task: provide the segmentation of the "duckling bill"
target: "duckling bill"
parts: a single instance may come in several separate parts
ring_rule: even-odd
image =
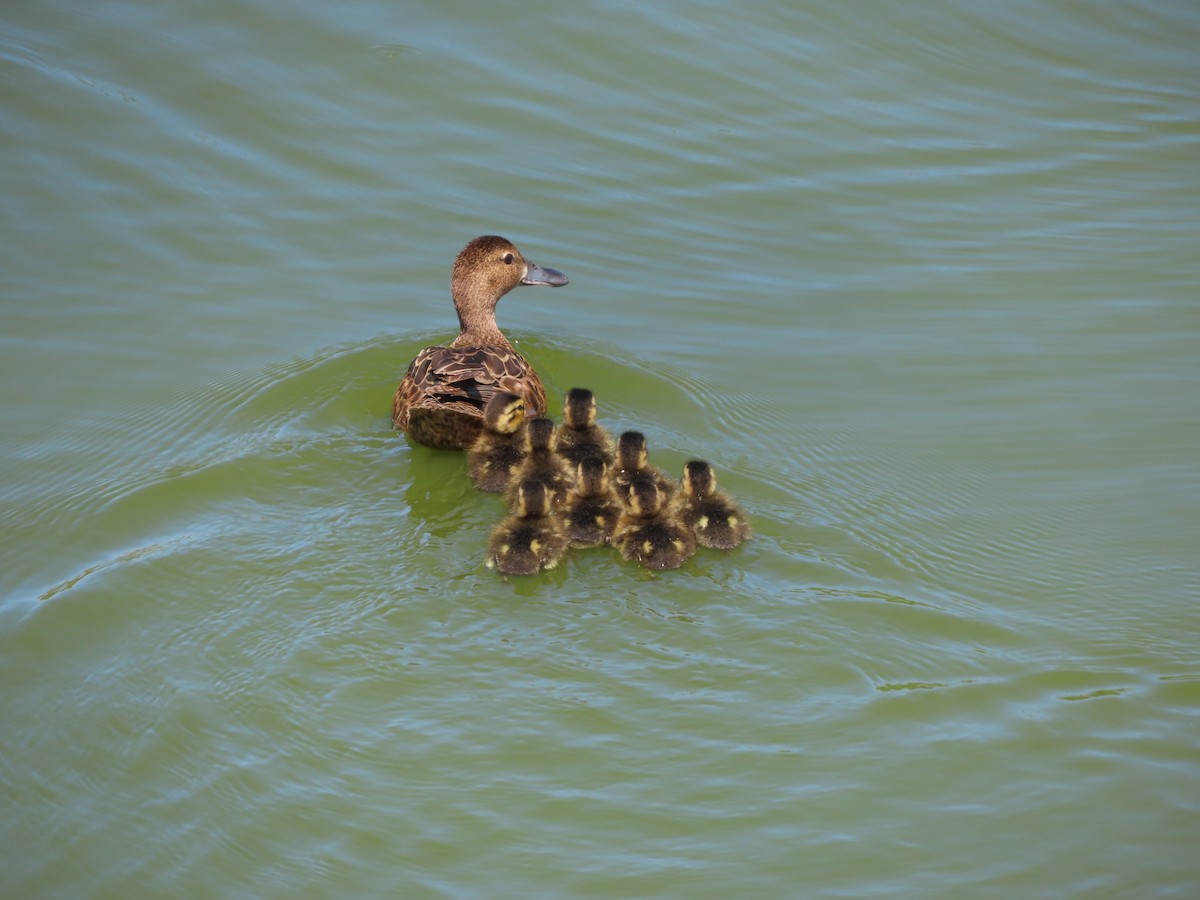
[[[406,432],[417,443],[435,448],[460,450],[470,448],[483,428],[484,408],[495,392],[504,391],[523,398],[529,418],[545,414],[546,392],[538,375],[526,359],[513,348],[496,323],[496,308],[500,299],[517,285],[565,286],[569,281],[561,271],[533,264],[508,239],[487,234],[467,243],[454,262],[450,291],[460,325],[460,334],[448,345],[421,349],[410,365],[394,394],[392,415],[394,428]]]

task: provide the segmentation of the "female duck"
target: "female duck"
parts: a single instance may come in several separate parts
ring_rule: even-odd
[[[518,395],[503,391],[496,391],[488,402],[484,410],[483,429],[468,453],[468,472],[476,486],[483,491],[504,492],[508,487],[513,473],[524,461],[526,453],[525,416],[525,401]]]
[[[725,492],[717,488],[714,470],[709,463],[694,459],[685,465],[680,491],[673,503],[673,514],[684,524],[692,530],[699,544],[708,548],[729,549],[736,547],[751,534],[748,518],[734,500]]]
[[[528,455],[522,464],[513,474],[508,497],[510,508],[516,509],[516,487],[522,483],[533,479],[545,485],[551,507],[557,509],[573,482],[566,462],[555,453],[555,426],[551,419],[541,417],[529,420],[526,424]]]
[[[637,561],[647,568],[661,570],[678,568],[696,552],[696,542],[691,530],[670,515],[665,507],[665,496],[655,481],[648,477],[639,477],[632,481],[628,506],[619,521],[613,540],[624,559]]]
[[[585,388],[572,388],[564,398],[563,421],[557,432],[557,452],[567,460],[574,470],[586,457],[595,456],[611,467],[614,460],[612,438],[604,428],[596,423],[596,401],[592,391]]]
[[[406,431],[415,442],[440,449],[469,449],[482,428],[483,409],[494,392],[501,390],[523,397],[530,417],[545,412],[545,390],[538,376],[526,360],[514,350],[496,323],[496,306],[502,296],[518,285],[566,285],[569,279],[557,270],[539,267],[525,259],[514,245],[500,236],[486,235],[471,241],[459,254],[452,269],[451,293],[460,324],[460,333],[450,345],[425,348],[418,353],[395,391],[392,416],[395,429]]]
[[[518,484],[515,491],[515,505],[513,513],[493,529],[489,539],[487,565],[506,575],[530,575],[556,566],[568,549],[569,540],[562,526],[551,514],[549,494],[541,482],[530,480]]]
[[[624,503],[630,504],[631,485],[636,478],[643,477],[652,480],[664,496],[664,500],[669,499],[675,489],[674,482],[663,470],[649,463],[645,436],[641,432],[627,431],[621,434],[617,444],[616,461],[616,473],[613,480],[615,490]]]
[[[622,505],[610,485],[607,465],[599,457],[587,457],[578,464],[576,482],[564,500],[562,516],[573,547],[594,547],[609,544],[622,510]]]

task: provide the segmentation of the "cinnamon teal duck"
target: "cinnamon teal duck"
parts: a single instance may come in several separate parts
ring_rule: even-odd
[[[457,256],[452,270],[451,293],[460,324],[460,333],[449,345],[422,348],[410,365],[394,394],[392,416],[394,428],[407,432],[415,442],[439,449],[468,449],[482,429],[484,406],[499,389],[523,397],[528,417],[543,415],[547,407],[544,386],[533,368],[511,345],[496,323],[496,305],[503,296],[517,285],[566,285],[569,279],[557,270],[540,267],[525,259],[513,243],[495,234],[474,238]]]

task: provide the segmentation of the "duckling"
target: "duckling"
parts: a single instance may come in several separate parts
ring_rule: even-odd
[[[569,469],[565,461],[555,453],[554,424],[549,418],[539,417],[528,421],[525,429],[527,437],[528,454],[519,468],[513,473],[508,492],[509,506],[514,509],[516,505],[516,486],[528,480],[536,480],[545,485],[552,508],[557,509],[573,482]]]
[[[726,492],[717,488],[714,470],[708,462],[693,459],[685,464],[680,490],[673,502],[673,515],[693,531],[698,543],[704,547],[720,549],[732,549],[751,536],[751,528],[746,514]]]
[[[587,457],[579,463],[575,483],[564,501],[562,515],[572,546],[584,548],[610,544],[622,508],[622,504],[611,487],[608,475],[608,466],[599,457]]]
[[[515,490],[515,503],[513,512],[494,528],[489,538],[487,565],[506,575],[530,575],[556,566],[568,549],[569,539],[561,524],[551,513],[550,496],[544,484],[534,479],[517,483]]]
[[[639,476],[631,482],[629,503],[618,524],[613,541],[624,559],[637,561],[647,568],[660,570],[678,568],[696,552],[696,541],[692,531],[669,514],[665,506],[665,494],[651,477]]]
[[[568,461],[574,470],[585,457],[596,456],[610,467],[614,461],[612,438],[604,428],[596,423],[596,402],[593,392],[585,388],[573,388],[564,396],[563,421],[557,431],[557,452]]]
[[[395,429],[407,432],[414,442],[439,449],[469,449],[483,427],[484,406],[498,389],[524,398],[527,417],[543,415],[547,407],[544,386],[531,365],[513,348],[496,323],[496,308],[500,299],[516,285],[567,285],[567,276],[556,270],[538,266],[526,259],[511,242],[497,235],[485,235],[470,241],[457,256],[452,270],[451,295],[460,323],[460,333],[449,345],[429,347],[419,351],[396,389],[393,400],[392,417]]]
[[[504,492],[508,486],[512,475],[526,457],[525,412],[526,408],[524,398],[509,392],[497,391],[488,402],[484,412],[484,428],[468,453],[468,472],[478,489],[491,492]]]
[[[675,490],[675,485],[672,479],[661,469],[648,463],[648,454],[645,437],[641,432],[627,431],[620,435],[617,445],[615,469],[613,484],[618,495],[627,506],[630,501],[631,483],[640,476],[650,478],[664,495],[664,500],[668,500]]]

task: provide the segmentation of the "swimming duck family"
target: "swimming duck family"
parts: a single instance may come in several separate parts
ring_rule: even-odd
[[[603,454],[612,441],[596,422],[596,402],[591,390],[572,389],[564,404],[564,421],[557,429],[548,417],[520,420],[520,398],[514,395],[491,400],[485,414],[486,428],[468,457],[473,461],[509,441],[507,429],[516,420],[525,459],[513,467],[507,497],[511,515],[494,530],[489,543],[488,564],[504,574],[532,574],[558,563],[559,531],[570,548],[613,547],[624,557],[654,571],[680,568],[701,547],[732,550],[751,534],[746,515],[727,493],[717,488],[714,468],[702,459],[686,463],[679,486],[664,470],[650,463],[645,434],[631,430],[621,433],[611,467]],[[581,448],[590,448],[572,468],[564,451],[580,454]],[[549,531],[552,522],[558,531]]]
[[[540,378],[525,358],[513,348],[496,323],[496,309],[500,298],[519,285],[545,285],[557,287],[569,283],[566,275],[554,269],[538,266],[526,259],[510,241],[497,235],[485,235],[470,241],[457,256],[452,269],[451,294],[461,331],[449,345],[424,348],[416,355],[393,395],[392,417],[394,428],[407,432],[414,442],[439,449],[470,449],[483,427],[484,409],[494,393],[504,391],[522,397],[529,418],[546,413],[546,394]]]

